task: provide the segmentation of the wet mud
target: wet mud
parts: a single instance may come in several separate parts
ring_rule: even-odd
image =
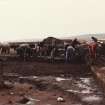
[[[0,104],[3,105],[105,105],[105,98],[104,93],[101,87],[101,86],[98,85],[97,82],[93,76],[89,67],[88,67],[84,64],[68,64],[58,63],[53,64],[49,63],[33,62],[18,62],[16,61],[12,62],[8,61],[10,62],[5,62],[3,65],[4,77],[6,84],[8,84],[14,86],[10,89],[4,89],[6,88],[0,89]]]

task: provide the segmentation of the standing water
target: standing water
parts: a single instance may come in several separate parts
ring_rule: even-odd
[[[63,89],[64,87],[65,91],[72,93],[73,93],[79,97],[81,101],[81,105],[105,105],[105,99],[104,94],[101,88],[97,83],[95,79],[95,78],[90,75],[91,76],[82,76],[74,77],[72,76],[68,78],[60,78],[60,77],[58,78],[57,76],[56,80],[62,87]],[[76,105],[78,105],[77,103]]]
[[[75,100],[76,101],[72,104],[69,105],[105,105],[105,97],[103,92],[101,88],[97,83],[95,79],[92,75],[82,76],[84,75],[75,76],[75,77],[71,75],[72,76],[67,77],[63,76],[64,77],[60,76],[59,77],[57,76],[58,77],[52,76],[41,76],[43,77],[37,76],[37,80],[46,81],[45,83],[48,82],[51,84],[55,84],[56,82],[56,85],[66,92],[71,94],[71,93],[75,94],[75,96],[79,97],[80,101],[79,103]],[[36,79],[35,77],[34,79]]]

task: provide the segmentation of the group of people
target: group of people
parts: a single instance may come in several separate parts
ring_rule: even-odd
[[[93,37],[91,37],[91,41],[85,44],[85,46],[84,48],[83,44],[81,44],[79,40],[76,38],[73,40],[72,41],[72,42],[63,46],[64,52],[65,61],[67,62],[71,62],[76,56],[77,55],[78,55],[83,59],[87,53],[92,59],[96,59],[96,55],[97,41],[98,41],[97,38]],[[35,46],[34,50],[34,54],[35,54],[40,57],[45,56],[43,57],[50,56],[52,63],[54,60],[56,55],[57,55],[59,47],[58,48],[56,44],[55,43],[55,42],[54,40],[50,46],[45,46],[43,42],[40,43]],[[27,52],[29,53],[30,51],[32,54],[32,49],[30,50],[29,48]],[[26,49],[25,52],[26,54]]]
[[[77,55],[78,56],[82,59],[84,59],[86,55],[86,54],[91,58],[95,60],[96,58],[97,47],[98,43],[98,39],[94,37],[91,37],[91,41],[90,41],[85,44],[85,48],[84,45],[80,43],[80,42],[76,37],[73,41],[72,39],[72,42],[63,46],[64,50],[64,54],[65,60],[66,62],[70,62],[73,61],[74,57],[75,59]],[[47,55],[51,57],[51,61],[54,62],[55,56],[57,55],[59,47],[58,48],[55,42],[56,41],[52,41],[52,44],[49,46],[45,47],[43,43],[41,43],[41,47],[40,44],[38,45],[40,46],[39,49],[40,55],[41,56],[42,54],[40,54],[41,53],[43,52],[41,51],[43,51],[45,55]]]
[[[72,61],[73,58],[76,54],[77,52],[81,58],[83,58],[88,55],[85,54],[88,54],[90,58],[95,60],[96,58],[96,54],[97,50],[96,52],[97,46],[98,42],[97,44],[98,39],[94,37],[91,37],[91,41],[86,43],[85,46],[86,44],[86,48],[84,47],[83,46],[78,40],[76,37],[71,43],[66,45],[65,48],[65,56],[66,62],[68,62]]]
[[[86,43],[85,42],[85,47],[83,43],[82,45],[81,43],[76,37],[75,39],[70,42],[72,43],[67,44],[62,46],[63,51],[64,50],[63,54],[65,58],[66,63],[67,62],[70,62],[79,55],[80,58],[81,56],[82,60],[86,55],[87,53],[89,56],[89,57],[95,60],[96,59],[97,51],[96,52],[98,44],[98,39],[94,37],[91,37],[91,41]],[[15,48],[15,49],[17,53],[17,55],[20,55],[22,59],[23,58],[30,58],[31,56],[42,57],[50,56],[52,62],[54,61],[55,57],[55,56],[59,56],[61,54],[57,53],[60,51],[57,49],[60,49],[56,43],[55,44],[55,40],[53,40],[50,46],[49,44],[47,45],[46,45],[42,42],[41,42],[37,44],[35,44],[34,48],[32,48],[27,44],[20,45],[19,47]],[[5,48],[4,46],[3,48]]]

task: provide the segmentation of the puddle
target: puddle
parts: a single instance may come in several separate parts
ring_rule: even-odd
[[[37,76],[25,76],[23,77],[18,77],[21,79],[28,79],[26,78],[30,79],[28,78],[32,79],[35,79],[39,77]]]
[[[98,96],[93,96],[95,95],[91,96],[87,96],[82,99],[82,101],[89,102],[99,102],[103,100],[103,98]]]
[[[67,90],[65,91],[74,93],[85,94],[91,94],[94,93],[90,90],[81,90],[83,91],[75,90]]]
[[[59,77],[57,77],[55,78],[57,82],[68,80],[71,80],[69,79]]]
[[[78,79],[72,78],[73,80],[72,81],[72,85],[68,87],[70,88],[65,91],[70,92],[78,95],[83,102],[86,102],[92,104],[90,105],[94,105],[92,103],[97,103],[95,105],[100,105],[100,103],[104,103],[105,99],[104,93],[103,92],[99,85],[98,85],[93,77],[88,77],[90,78],[80,78]],[[68,83],[70,82],[66,81],[64,82],[68,82]]]
[[[82,90],[81,93],[83,94],[87,94],[94,93],[90,90]]]
[[[91,88],[86,85],[78,82],[77,85],[79,88],[85,88],[88,89],[86,88],[90,89]]]
[[[80,78],[81,81],[85,84],[90,85],[91,78]]]
[[[68,92],[77,93],[81,93],[79,91],[75,90],[65,90]]]
[[[49,89],[53,87],[53,83],[55,87],[56,86],[57,86],[61,88],[67,92],[69,92],[73,93],[78,96],[79,96],[79,97],[83,102],[87,102],[91,103],[96,102],[96,103],[100,102],[104,102],[105,99],[104,94],[100,87],[96,82],[94,78],[92,76],[88,77],[83,77],[81,76],[77,77],[77,78],[72,76],[64,78],[64,77],[47,76],[40,76],[42,77],[38,76],[39,77],[35,76],[30,76],[26,77],[21,77],[19,78],[27,79],[27,78],[29,79],[33,79],[38,81],[39,79],[38,87],[39,89],[39,85],[40,83],[40,87],[43,88],[45,87],[46,90],[48,88]],[[80,104],[72,104],[75,105],[82,105]],[[97,104],[95,105],[99,105],[101,104]],[[34,83],[33,81],[32,83],[36,84]],[[30,101],[29,104],[31,103]]]

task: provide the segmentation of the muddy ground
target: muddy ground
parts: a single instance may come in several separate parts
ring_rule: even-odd
[[[57,62],[53,63],[46,62],[40,61],[42,62],[34,61],[12,61],[8,60],[10,61],[6,61],[2,63],[2,70],[3,68],[4,72],[17,73],[23,75],[55,75],[66,74],[64,75],[73,74],[73,75],[86,74],[90,71],[90,68],[84,64],[82,63],[75,63],[77,64],[71,63],[73,64],[68,63],[68,64],[64,62],[60,63],[55,63]]]
[[[56,62],[52,64],[53,63],[45,62],[29,61],[11,60],[3,62],[0,69],[4,71],[4,74],[5,84],[11,88],[1,88],[0,91],[0,105],[104,105],[104,97],[101,90],[93,80],[95,80],[93,78],[91,79],[91,72],[89,67],[82,63],[83,64],[78,63],[74,64],[56,63]],[[89,98],[91,97],[94,99],[89,101],[89,100],[83,101],[88,98]],[[95,84],[94,86],[92,85],[94,83]],[[87,80],[88,82],[88,83],[86,82]],[[92,83],[90,81],[93,81]]]

